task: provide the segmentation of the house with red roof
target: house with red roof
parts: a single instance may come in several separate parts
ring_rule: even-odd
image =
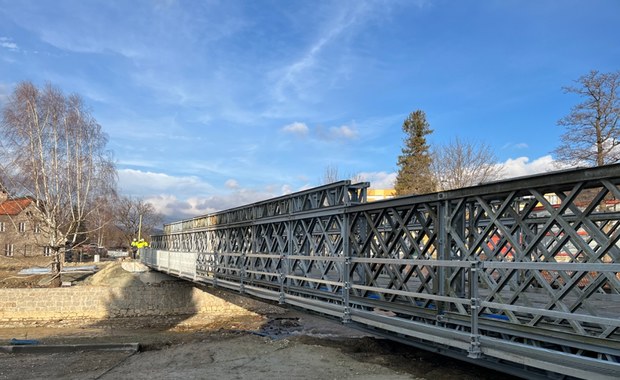
[[[37,207],[33,199],[28,197],[10,198],[7,192],[0,190],[0,255],[9,256],[31,256],[50,255],[51,251],[48,245],[48,241],[35,217],[40,211]]]

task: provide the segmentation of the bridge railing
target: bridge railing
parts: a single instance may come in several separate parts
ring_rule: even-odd
[[[493,362],[497,367],[526,366],[573,376],[587,377],[588,370],[604,377],[619,370],[620,350],[620,246],[619,165],[567,171],[503,181],[460,190],[365,203],[365,186],[343,182],[167,226],[165,235],[153,237],[153,255],[168,251],[188,253],[180,259],[188,268],[194,259],[194,279],[332,315],[426,344]],[[160,256],[156,265],[179,271],[180,264]]]

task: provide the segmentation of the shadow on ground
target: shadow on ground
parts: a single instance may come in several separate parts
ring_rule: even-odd
[[[268,315],[282,313],[282,309],[238,295],[177,278],[151,269],[136,261],[124,261],[111,264],[79,285],[95,287],[106,287],[111,292],[106,306],[106,318],[93,323],[91,327],[107,329],[112,334],[128,333],[138,329],[148,329],[160,331],[195,331],[233,330],[256,331],[268,320]]]

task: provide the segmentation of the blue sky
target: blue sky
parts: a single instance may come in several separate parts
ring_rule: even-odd
[[[318,185],[327,166],[337,167],[340,175],[359,174],[377,188],[391,187],[403,139],[402,122],[415,109],[423,109],[434,132],[429,138],[430,145],[445,143],[455,137],[483,141],[493,148],[499,163],[507,164],[507,175],[522,175],[550,169],[562,129],[555,124],[579,100],[561,89],[592,69],[608,72],[620,69],[620,0],[458,1],[413,0],[409,1],[261,1],[81,1],[28,1],[0,0],[0,104],[20,81],[50,82],[68,93],[80,93],[109,137],[119,171],[119,184],[123,194],[144,197],[170,218],[185,218]]]

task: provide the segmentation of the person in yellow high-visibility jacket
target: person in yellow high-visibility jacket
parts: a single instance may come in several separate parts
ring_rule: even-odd
[[[143,239],[138,240],[134,239],[131,244],[132,248],[133,258],[135,259],[139,257],[139,249],[144,248],[149,246],[148,242],[147,242]]]

